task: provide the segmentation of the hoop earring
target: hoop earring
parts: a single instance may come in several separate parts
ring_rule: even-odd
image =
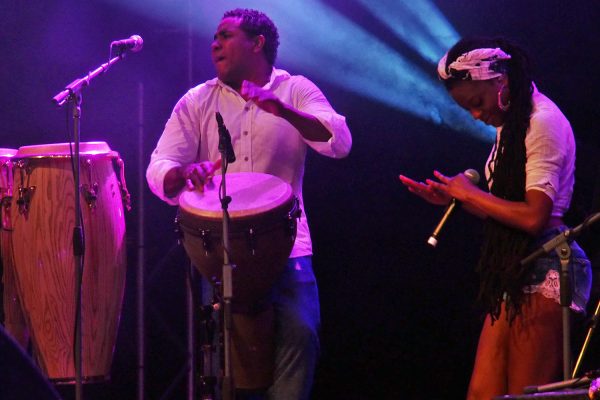
[[[503,85],[500,89],[497,94],[497,104],[500,109],[501,110],[505,112],[509,110],[510,106],[510,99],[505,105],[502,101],[502,93],[504,90],[505,86]]]

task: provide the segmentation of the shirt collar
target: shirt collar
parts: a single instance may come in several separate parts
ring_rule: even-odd
[[[269,81],[263,88],[272,90],[276,88],[280,83],[290,78],[291,76],[287,71],[273,67]],[[232,90],[230,86],[226,84],[216,77],[204,83],[208,86],[218,86]]]

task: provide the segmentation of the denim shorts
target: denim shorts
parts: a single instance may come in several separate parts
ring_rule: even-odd
[[[585,253],[577,243],[573,241],[569,244],[571,249],[571,255],[568,266],[571,283],[571,309],[578,312],[585,312],[586,306],[590,296],[592,275],[591,264]],[[560,303],[560,283],[559,274],[561,267],[560,259],[555,250],[551,250],[549,253],[539,258],[534,262],[534,266],[528,284],[524,288],[525,293],[539,293]],[[545,230],[535,241],[531,250],[536,250],[544,244],[569,228],[563,225]]]

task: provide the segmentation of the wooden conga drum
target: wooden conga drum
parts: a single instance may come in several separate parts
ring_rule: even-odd
[[[80,144],[80,193],[75,193],[69,143],[26,146],[20,148],[14,158],[14,193],[12,201],[13,244],[17,278],[22,305],[30,330],[35,355],[42,370],[51,379],[57,382],[73,382],[75,378],[74,348],[76,304],[76,269],[73,250],[74,210],[74,197],[79,197],[85,241],[81,295],[82,317],[82,382],[102,381],[109,378],[125,286],[126,262],[124,200],[127,196],[120,157],[104,142],[85,142]]]
[[[227,194],[232,200],[228,208],[230,219],[229,229],[230,245],[230,262],[235,265],[232,274],[233,287],[232,310],[232,349],[231,353],[234,385],[240,389],[262,389],[271,385],[274,367],[274,330],[273,309],[268,297],[270,290],[284,269],[295,239],[296,221],[299,214],[298,203],[289,184],[272,175],[246,172],[227,174]],[[222,214],[219,192],[221,176],[217,175],[203,193],[197,191],[185,192],[180,196],[180,205],[177,220],[183,235],[183,243],[186,251],[193,263],[204,277],[212,283],[221,281],[223,261],[222,230]]]
[[[0,148],[0,202],[1,210],[0,253],[2,261],[3,305],[5,330],[15,341],[21,345],[23,349],[27,348],[29,337],[17,290],[17,285],[15,279],[15,268],[12,245],[12,226],[10,214],[10,208],[12,195],[13,165],[12,159],[17,152],[17,149],[12,149]]]

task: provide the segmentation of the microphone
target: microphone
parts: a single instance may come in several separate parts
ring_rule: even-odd
[[[224,124],[224,122],[220,112],[216,112],[216,120],[218,125],[219,137],[219,143],[218,147],[219,151],[223,156],[227,163],[233,163],[236,159],[234,151],[232,145],[231,140],[231,136]]]
[[[439,235],[442,229],[450,215],[452,214],[458,203],[456,199],[452,198],[451,202],[449,204],[446,209],[442,218],[427,241],[427,243],[433,247],[437,247],[438,239]],[[478,183],[480,179],[480,175],[476,170],[472,169],[467,169],[464,173],[469,180],[474,184]]]
[[[129,50],[133,52],[138,52],[142,50],[143,44],[143,38],[138,35],[132,35],[130,38],[111,42],[110,48],[117,48],[121,51],[125,51]]]

